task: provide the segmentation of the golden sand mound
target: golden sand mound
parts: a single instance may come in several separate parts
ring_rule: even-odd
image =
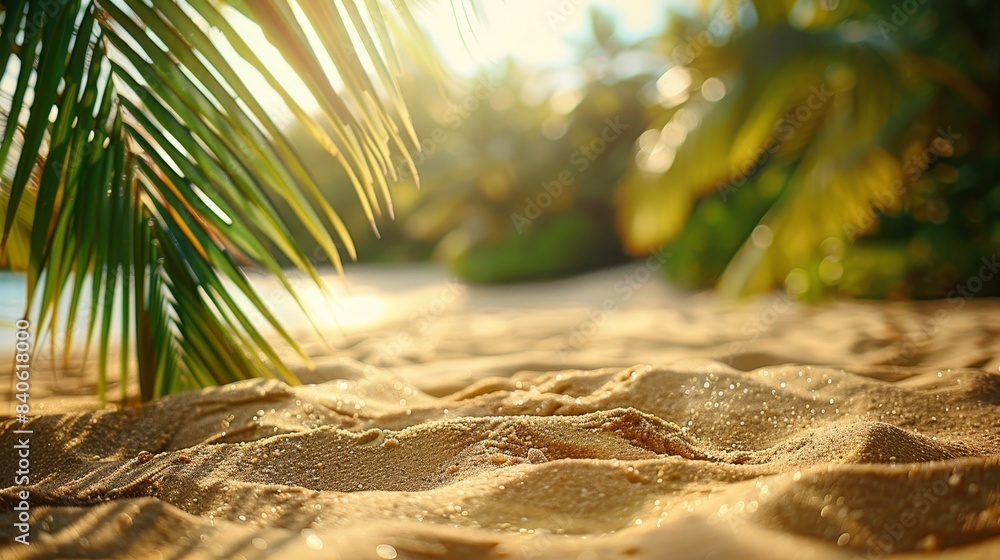
[[[599,332],[573,348],[568,362],[607,362],[615,367],[562,369],[560,355],[578,317],[565,324],[549,317],[573,316],[571,311],[539,315],[536,308],[489,312],[468,307],[442,316],[413,336],[407,351],[386,354],[389,367],[375,368],[346,357],[321,360],[317,384],[292,387],[273,380],[255,380],[161,399],[137,410],[41,414],[28,424],[0,423],[0,470],[8,487],[0,490],[0,558],[128,558],[761,558],[1000,558],[1000,378],[993,363],[999,353],[977,332],[966,331],[961,346],[942,344],[982,317],[971,312],[957,314],[922,346],[913,367],[878,363],[894,350],[871,335],[918,319],[922,310],[880,306],[788,311],[737,357],[749,360],[816,347],[814,363],[828,363],[840,355],[853,366],[781,365],[737,370],[717,359],[734,341],[704,321],[743,322],[733,311],[687,316],[659,329],[649,328],[669,312],[642,306],[609,316]],[[31,429],[31,546],[14,544],[19,490],[6,474],[17,470],[15,429]],[[383,331],[342,341],[342,354],[363,360],[381,340],[399,340],[398,335]],[[970,359],[992,368],[941,369],[933,359],[959,364]],[[627,368],[616,363],[629,355],[659,359]],[[813,323],[839,334],[816,342]],[[843,320],[839,330],[816,317]]]
[[[28,557],[35,546],[62,555],[174,557],[185,551],[228,557],[299,553],[318,557],[574,557],[578,553],[660,558],[666,544],[691,557],[740,549],[742,557],[774,558],[807,547],[815,557],[845,558],[945,549],[959,556],[1000,549],[1000,376],[971,370],[916,375],[892,384],[836,369],[790,366],[742,372],[717,365],[686,371],[640,366],[631,368],[516,375],[512,379],[484,381],[446,398],[429,397],[389,373],[367,374],[360,367],[354,379],[293,388],[275,381],[251,381],[163,399],[141,410],[42,416],[32,422],[33,525],[40,533],[32,547],[8,547],[9,557]],[[4,490],[0,526],[10,540],[15,495]],[[0,445],[11,450],[16,438],[8,421]],[[10,454],[5,454],[0,469],[17,470]]]

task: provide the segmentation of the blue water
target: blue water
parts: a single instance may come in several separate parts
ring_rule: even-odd
[[[5,271],[0,271],[0,326],[9,327],[13,328],[13,322],[23,316],[26,292],[26,279],[24,274]]]
[[[26,290],[24,274],[1,271],[0,276],[0,354],[5,354],[13,350],[15,328],[14,324],[19,319],[23,317],[24,313]]]
[[[25,311],[26,299],[26,274],[0,271],[0,355],[8,354],[13,350],[17,321],[26,317]],[[80,299],[80,310],[77,317],[72,339],[74,343],[85,340],[85,330],[89,316],[90,292],[90,283],[85,283],[83,292]],[[62,322],[67,316],[69,308],[69,293],[60,303],[58,316]],[[29,330],[34,341],[37,334],[34,328],[34,324],[37,313],[37,308],[26,316],[30,323]],[[60,339],[65,336],[65,329],[60,325],[58,329]]]

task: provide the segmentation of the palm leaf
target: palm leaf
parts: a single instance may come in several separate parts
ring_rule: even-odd
[[[105,400],[116,328],[121,331],[118,359],[122,400],[126,395],[132,341],[141,398],[147,400],[170,392],[256,376],[276,376],[295,384],[296,378],[280,358],[274,342],[250,316],[240,300],[247,300],[282,341],[307,360],[305,354],[240,268],[253,262],[274,274],[309,318],[311,306],[294,293],[277,255],[293,263],[326,290],[321,277],[278,214],[272,201],[282,199],[339,270],[341,249],[356,257],[349,233],[273,117],[231,65],[232,52],[257,71],[330,158],[345,169],[372,227],[388,199],[395,157],[408,161],[418,142],[395,77],[402,67],[396,42],[420,45],[422,57],[430,50],[407,9],[392,1],[400,22],[386,21],[387,8],[376,0],[336,3],[271,0],[250,3],[200,0],[148,4],[140,0],[75,0],[63,3],[20,2],[6,2],[0,26],[0,51],[6,76],[14,77],[14,92],[4,92],[0,115],[5,125],[0,145],[2,234],[0,265],[28,271],[28,312],[37,313],[38,335],[66,330],[66,354],[85,298],[91,299],[84,322],[87,350],[96,338],[98,353],[98,393]],[[231,25],[231,18],[250,18],[307,86],[334,135],[308,114]],[[320,37],[323,50],[313,49],[310,33]],[[331,61],[336,75],[325,72],[325,61]]]

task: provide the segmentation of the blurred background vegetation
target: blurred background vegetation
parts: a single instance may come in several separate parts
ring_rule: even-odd
[[[996,113],[1000,28],[997,4],[989,0],[940,1],[730,0],[671,8],[664,28],[641,38],[620,32],[613,16],[592,9],[589,37],[577,42],[575,60],[557,67],[538,67],[510,59],[496,62],[443,92],[420,67],[400,83],[410,106],[424,152],[413,157],[421,179],[418,190],[401,160],[395,168],[404,180],[394,188],[395,221],[382,219],[377,240],[341,170],[309,152],[320,149],[302,129],[288,134],[301,151],[322,188],[347,217],[362,262],[436,259],[473,282],[510,282],[562,276],[641,257],[663,246],[673,254],[665,269],[670,282],[695,289],[715,287],[731,295],[783,288],[796,297],[815,300],[835,296],[890,298],[942,297],[979,271],[1000,249],[1000,194]],[[977,296],[1000,295],[1000,282],[985,282]]]

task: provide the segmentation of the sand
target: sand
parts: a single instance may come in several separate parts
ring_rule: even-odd
[[[840,303],[811,309],[772,295],[738,307],[706,294],[677,293],[653,280],[633,285],[630,295],[614,287],[638,269],[626,267],[559,282],[518,287],[466,288],[422,268],[415,286],[384,299],[394,312],[330,335],[334,349],[308,342],[317,367],[299,372],[309,384],[292,387],[274,380],[253,380],[160,399],[138,410],[89,410],[80,398],[62,399],[58,395],[89,390],[85,376],[73,390],[40,386],[38,400],[48,404],[27,426],[0,423],[0,557],[5,558],[750,558],[998,558],[1000,545],[1000,302]],[[31,429],[30,546],[14,543],[18,486],[11,486],[19,428]],[[375,297],[393,275],[376,269],[356,273],[355,296]]]

